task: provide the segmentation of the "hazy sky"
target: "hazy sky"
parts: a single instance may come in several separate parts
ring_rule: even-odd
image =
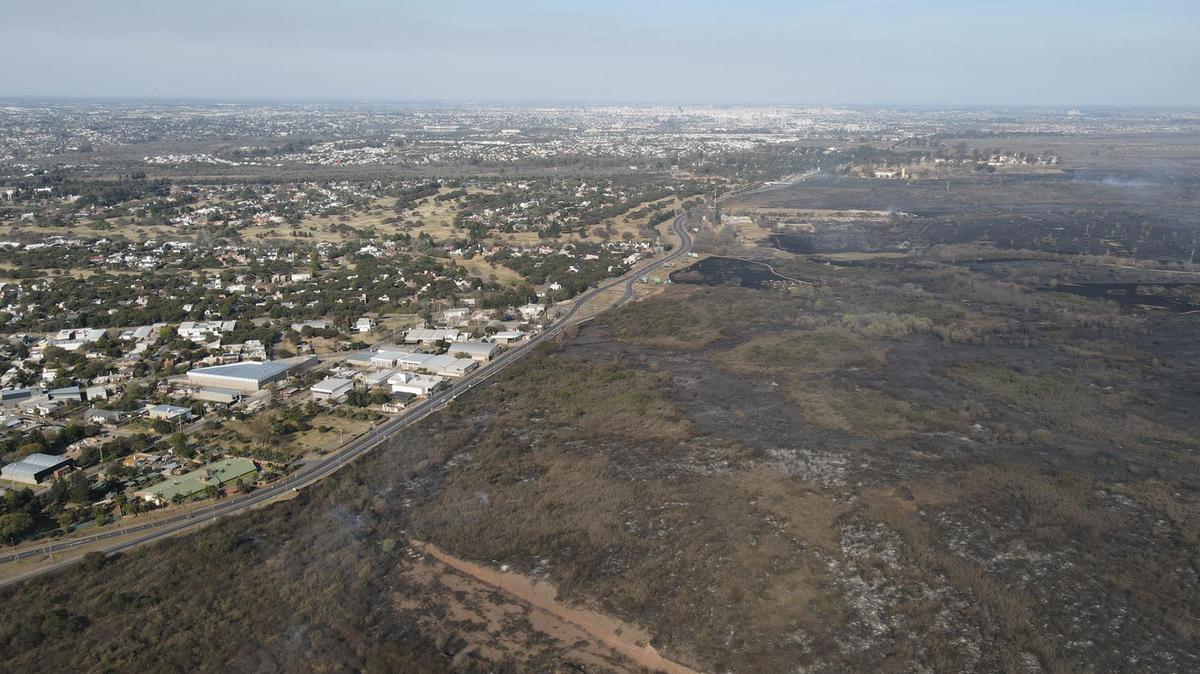
[[[167,97],[242,99],[348,99],[474,101],[730,103],[1045,104],[1054,105],[1200,105],[1200,0],[927,0],[707,1],[659,0],[551,1],[523,0],[391,0],[0,0],[0,96]]]

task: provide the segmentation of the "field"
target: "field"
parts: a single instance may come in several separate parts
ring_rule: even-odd
[[[927,182],[828,179],[752,194],[727,209],[783,209],[732,233],[709,223],[696,237],[713,256],[672,271],[672,282],[557,338],[339,473],[290,500],[158,545],[0,591],[23,615],[0,623],[4,668],[68,670],[155,669],[167,653],[180,670],[551,671],[857,672],[1170,673],[1200,670],[1200,439],[1195,428],[1200,393],[1200,299],[1188,255],[1200,232],[1195,219],[1195,175],[1173,164],[1174,175],[1144,188],[1059,176]],[[776,225],[801,209],[810,215],[811,230]]]

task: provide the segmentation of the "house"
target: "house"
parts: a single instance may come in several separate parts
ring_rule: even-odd
[[[58,477],[69,471],[72,462],[70,458],[39,453],[34,453],[26,456],[18,461],[4,466],[0,471],[0,478],[24,484],[37,485]]]
[[[186,499],[201,493],[211,486],[219,489],[241,481],[251,481],[257,477],[257,467],[252,460],[244,458],[232,458],[215,462],[180,476],[170,478],[147,489],[134,492],[134,496],[148,502],[163,505],[181,499]]]
[[[356,332],[361,333],[366,333],[371,331],[376,327],[376,323],[371,317],[361,317],[356,321],[355,328]]]
[[[467,322],[471,311],[470,307],[457,307],[444,310],[441,315],[442,322],[446,325],[461,325]]]
[[[190,420],[193,416],[191,410],[185,407],[165,404],[150,406],[146,411],[148,417],[152,419],[159,419],[167,421],[171,423],[178,423]]]
[[[331,327],[331,323],[327,320],[323,319],[318,319],[314,320],[308,320],[303,322],[293,323],[290,326],[292,330],[298,333],[303,331],[306,327],[310,328],[314,331],[322,331]]]
[[[478,341],[456,343],[451,345],[447,353],[460,358],[469,358],[476,361],[483,362],[490,361],[492,357],[496,354],[498,347],[495,343]]]
[[[120,411],[91,408],[85,415],[85,420],[92,423],[107,425],[115,425],[120,423],[123,419],[125,414]]]
[[[328,378],[309,388],[312,394],[315,399],[328,400],[336,400],[348,394],[354,387],[353,381],[349,379],[337,378]]]
[[[545,312],[545,306],[538,304],[533,303],[519,306],[517,310],[523,319],[527,320],[533,320]]]

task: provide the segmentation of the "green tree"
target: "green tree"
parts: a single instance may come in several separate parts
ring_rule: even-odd
[[[22,511],[9,513],[4,515],[0,515],[0,538],[13,542],[32,529],[34,522],[32,517],[29,513]]]

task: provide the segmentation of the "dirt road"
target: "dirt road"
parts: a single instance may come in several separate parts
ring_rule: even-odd
[[[663,657],[649,642],[651,637],[641,629],[595,611],[567,606],[556,600],[556,591],[550,583],[533,581],[519,574],[500,572],[448,554],[431,544],[413,540],[412,545],[418,550],[459,571],[577,627],[639,666],[652,671],[674,674],[700,674],[697,671]]]

